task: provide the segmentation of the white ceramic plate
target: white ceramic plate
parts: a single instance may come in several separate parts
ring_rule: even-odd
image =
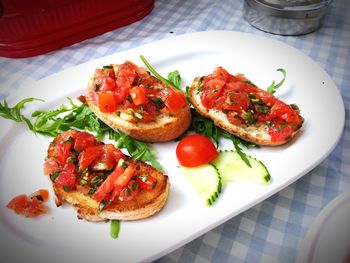
[[[121,63],[128,59],[142,66],[139,55],[143,54],[162,75],[174,70],[179,70],[183,78],[184,86],[189,85],[195,76],[209,74],[216,66],[222,66],[232,73],[243,73],[256,84],[264,89],[274,80],[279,80],[282,76],[276,69],[283,68],[287,71],[287,78],[283,86],[276,94],[279,98],[289,103],[297,103],[305,120],[302,130],[293,142],[284,146],[273,148],[263,148],[246,152],[264,162],[272,175],[273,181],[268,185],[258,185],[242,183],[233,183],[226,187],[214,206],[207,208],[190,187],[179,171],[175,153],[176,143],[154,144],[159,160],[170,178],[171,188],[168,203],[158,215],[145,220],[133,222],[122,222],[120,236],[116,241],[109,237],[109,223],[90,223],[77,219],[74,209],[68,205],[57,209],[51,199],[50,203],[51,211],[49,215],[33,220],[20,217],[4,207],[8,201],[16,195],[23,193],[30,193],[40,188],[51,189],[47,178],[43,175],[42,166],[50,138],[32,134],[22,125],[12,126],[11,122],[1,120],[0,143],[0,196],[1,202],[0,211],[1,221],[0,228],[2,257],[16,261],[30,258],[50,262],[70,261],[77,259],[86,262],[96,262],[101,259],[125,262],[151,261],[181,246],[279,191],[305,174],[322,161],[335,146],[342,133],[344,122],[344,106],[340,95],[332,79],[313,61],[297,50],[280,42],[267,38],[239,32],[215,31],[189,34],[163,40],[88,62],[42,79],[30,87],[23,87],[20,93],[9,99],[10,105],[25,97],[37,97],[45,99],[46,103],[34,102],[27,109],[28,114],[38,108],[52,109],[62,104],[68,104],[66,97],[75,97],[84,93],[85,85],[96,68],[111,63]],[[223,148],[232,149],[231,143],[225,140]]]
[[[301,263],[305,262],[312,263],[326,263],[330,262],[339,263],[344,263],[349,262],[350,258],[350,190],[347,190],[332,201],[324,208],[312,224],[300,247],[300,252],[298,260]]]

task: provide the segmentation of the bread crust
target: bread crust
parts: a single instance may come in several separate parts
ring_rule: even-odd
[[[93,78],[91,78],[88,84],[86,98],[86,102],[90,109],[105,123],[113,129],[121,131],[136,139],[148,142],[166,142],[175,139],[185,132],[189,128],[191,121],[190,105],[186,102],[184,106],[175,114],[165,113],[161,113],[156,119],[156,120],[149,123],[135,122],[128,121],[122,118],[117,114],[118,110],[112,113],[107,113],[101,112],[96,104],[94,97],[94,91]],[[112,64],[117,75],[118,73],[118,65]],[[163,83],[159,82],[159,85],[164,85]]]
[[[201,77],[196,77],[193,81],[188,91],[189,97],[191,102],[193,106],[199,114],[214,121],[217,126],[242,139],[246,141],[251,142],[258,145],[265,146],[276,146],[284,144],[291,140],[298,132],[302,126],[304,121],[303,117],[299,115],[300,123],[293,128],[293,132],[291,136],[288,140],[282,141],[273,142],[268,132],[269,128],[267,124],[265,123],[258,122],[250,125],[244,124],[237,126],[230,123],[226,115],[222,112],[215,109],[207,109],[202,105],[199,91],[200,89]]]
[[[58,207],[67,202],[74,206],[77,212],[78,218],[93,222],[102,221],[109,219],[115,219],[127,221],[143,219],[151,216],[159,212],[163,208],[167,201],[170,187],[168,176],[157,170],[146,163],[138,161],[134,162],[139,168],[135,174],[135,176],[145,173],[153,176],[157,179],[157,183],[154,189],[148,191],[140,189],[136,197],[129,201],[121,201],[116,199],[112,204],[107,206],[99,213],[99,203],[89,196],[77,190],[66,191],[62,188],[53,183],[52,184],[55,195],[55,202]]]

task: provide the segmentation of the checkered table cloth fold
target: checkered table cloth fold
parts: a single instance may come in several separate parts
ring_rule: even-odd
[[[295,47],[315,60],[334,80],[343,97],[346,110],[345,130],[337,146],[321,164],[296,182],[261,203],[228,221],[173,252],[157,260],[157,262],[296,262],[299,250],[299,245],[313,221],[327,204],[350,186],[350,119],[349,115],[350,103],[350,15],[350,6],[346,0],[335,0],[325,18],[322,28],[314,33],[301,36],[281,36],[265,33],[250,26],[243,18],[243,1],[229,0],[187,0],[156,0],[154,9],[150,15],[138,22],[48,54],[30,58],[20,59],[0,58],[0,100],[5,99],[11,93],[18,91],[22,85],[87,61],[158,40],[192,32],[211,30],[227,30],[248,32],[276,39]]]

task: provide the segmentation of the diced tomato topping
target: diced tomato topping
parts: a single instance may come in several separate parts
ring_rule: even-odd
[[[101,69],[96,69],[95,72],[95,78],[104,78],[109,77],[113,78],[115,77],[114,70],[112,66],[106,66]]]
[[[29,196],[22,194],[15,197],[8,203],[6,207],[13,210],[15,213],[23,216],[32,218],[48,212],[48,208],[43,204],[48,198],[48,191],[43,189],[40,189],[34,193]]]
[[[74,136],[75,141],[74,144],[74,149],[79,152],[80,152],[91,146],[95,145],[96,144],[96,140],[94,136],[91,134],[87,132],[83,132],[79,133],[79,136]]]
[[[46,174],[50,175],[54,173],[59,172],[61,169],[61,165],[54,159],[56,158],[48,158],[45,160],[44,167],[44,174]]]
[[[177,113],[186,103],[186,99],[185,95],[181,92],[177,91],[172,88],[169,88],[164,90],[162,95],[165,106],[168,108],[171,113]]]
[[[79,162],[79,168],[82,170],[86,169],[92,162],[102,155],[103,151],[103,145],[98,145],[96,146],[91,146],[86,149],[80,153],[78,158]]]
[[[64,166],[63,170],[58,176],[55,181],[56,184],[62,187],[67,187],[70,189],[74,188],[76,182],[75,167],[72,163],[68,163]]]
[[[154,176],[146,174],[142,174],[138,176],[137,177],[137,181],[141,189],[149,191],[153,189],[156,185],[157,184],[157,180]]]
[[[138,190],[138,181],[134,178],[135,168],[135,164],[124,155],[121,150],[116,148],[113,144],[105,144],[96,140],[94,136],[86,132],[81,132],[70,130],[56,137],[49,147],[48,154],[44,166],[44,171],[57,186],[61,187],[66,191],[75,190],[87,195],[91,195],[92,198],[100,202],[105,201],[113,201],[118,195],[120,200],[129,200],[137,194]],[[31,198],[36,196],[43,200],[47,200],[47,194],[40,190],[32,194]],[[136,182],[133,186],[131,195],[128,189],[131,185],[127,186],[132,179]]]
[[[115,148],[112,144],[104,144],[102,148],[102,154],[96,159],[91,163],[93,171],[94,170],[106,170],[108,171],[114,168],[118,161],[125,156],[120,150]]]
[[[133,102],[136,106],[148,104],[147,103],[150,101],[148,97],[147,96],[147,88],[142,87],[138,86],[134,86],[130,91],[131,99],[132,97]]]
[[[99,91],[104,92],[110,91],[114,91],[116,88],[116,83],[114,79],[110,77],[107,77],[103,79],[102,80],[100,84]]]
[[[215,100],[221,96],[222,94],[225,83],[225,81],[221,79],[212,79],[205,83],[203,89],[203,90],[201,94],[201,98],[203,106],[205,106],[207,108],[211,108],[214,106],[215,102]]]
[[[128,165],[128,166],[125,170],[116,180],[114,184],[116,185],[114,186],[125,186],[130,181],[133,176],[135,171],[135,167],[133,163],[132,163]]]
[[[132,122],[142,122],[147,123],[155,120],[157,116],[165,111],[175,114],[187,103],[185,96],[182,92],[175,90],[171,87],[167,87],[159,80],[149,74],[145,69],[140,68],[127,60],[126,62],[118,66],[118,70],[116,75],[112,74],[106,75],[106,69],[95,70],[93,89],[90,90],[88,95],[94,102],[98,106],[100,111],[108,113],[113,112],[126,112],[131,109],[137,114],[132,116]],[[231,75],[227,75],[226,79],[230,79]],[[223,73],[226,70],[222,69]]]
[[[290,105],[286,104],[283,102],[279,100],[272,106],[271,111],[272,112],[268,115],[268,119],[271,120],[277,117],[278,117],[290,123],[295,123],[299,122],[299,118],[297,113],[292,109]]]
[[[26,208],[28,203],[29,203],[29,198],[24,194],[14,197],[9,203],[8,203],[6,207],[13,210],[15,213],[19,214],[23,214]]]
[[[115,170],[110,174],[107,178],[100,186],[93,195],[92,198],[99,202],[103,201],[107,194],[108,194],[114,189],[116,180],[120,175],[124,173],[125,169],[121,166],[116,166]]]
[[[58,163],[62,165],[65,164],[66,161],[70,154],[72,146],[72,142],[61,142],[56,145],[55,148],[53,155],[58,162]]]
[[[276,128],[276,125],[270,128],[269,132],[273,140],[284,140],[290,136],[297,125],[301,120],[299,116],[299,112],[287,104],[278,99],[267,91],[261,89],[250,82],[247,78],[242,75],[233,76],[220,66],[210,74],[202,78],[201,84],[201,101],[204,107],[208,109],[214,109],[219,110],[226,114],[228,119],[231,124],[238,125],[246,124],[250,125],[256,122],[277,123],[283,123],[283,128]]]
[[[281,126],[274,127],[269,129],[269,134],[271,137],[272,142],[282,142],[288,140],[291,136],[293,132],[293,130],[291,126],[287,124],[285,126],[281,125]]]
[[[239,126],[240,125],[244,123],[244,122],[239,116],[236,112],[232,111],[230,111],[227,113],[227,117],[229,121],[231,124]]]
[[[99,108],[101,112],[115,112],[118,105],[117,99],[115,97],[113,92],[100,92],[98,96],[98,100]]]
[[[129,201],[133,199],[137,194],[139,190],[138,181],[134,180],[130,180],[127,185],[122,188],[119,194],[119,200],[124,201]]]
[[[48,190],[44,189],[40,189],[36,191],[29,196],[31,198],[35,197],[40,200],[43,201],[44,201],[48,200],[49,196],[49,194]]]

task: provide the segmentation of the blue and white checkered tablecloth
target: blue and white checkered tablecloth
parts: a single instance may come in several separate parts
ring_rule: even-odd
[[[346,110],[345,130],[337,146],[323,162],[310,172],[288,187],[252,208],[226,222],[175,251],[157,260],[157,262],[296,262],[300,244],[306,234],[308,229],[324,207],[346,189],[350,188],[350,32],[350,6],[348,0],[335,0],[325,18],[322,28],[316,32],[301,36],[282,36],[265,33],[250,26],[243,18],[243,1],[227,0],[169,0],[156,0],[154,10],[144,19],[135,23],[56,51],[40,56],[22,59],[14,59],[0,58],[0,100],[6,99],[9,94],[19,90],[25,84],[87,61],[161,39],[192,32],[211,30],[224,30],[248,32],[276,39],[295,47],[315,60],[334,80],[343,97]]]

